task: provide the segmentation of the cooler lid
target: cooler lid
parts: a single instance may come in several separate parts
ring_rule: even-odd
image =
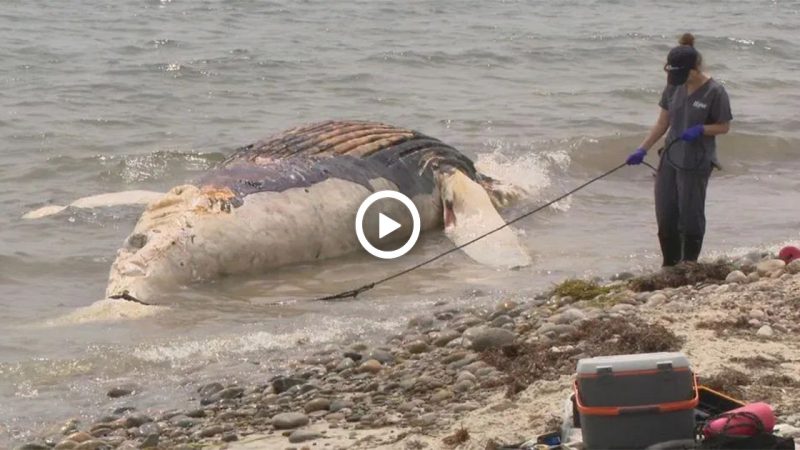
[[[633,371],[654,370],[689,369],[689,360],[682,352],[661,352],[659,353],[654,353],[608,356],[604,356],[580,359],[577,365],[577,375],[586,374],[627,372]]]

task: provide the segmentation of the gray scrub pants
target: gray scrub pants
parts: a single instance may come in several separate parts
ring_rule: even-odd
[[[659,239],[661,243],[665,266],[673,265],[682,260],[695,261],[699,254],[706,226],[705,211],[706,190],[712,169],[698,170],[681,170],[676,168],[662,155],[655,182],[655,205]]]

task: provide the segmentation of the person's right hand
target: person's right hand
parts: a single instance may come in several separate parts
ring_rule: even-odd
[[[642,163],[647,153],[645,149],[640,147],[634,152],[629,155],[626,161],[626,164],[631,165],[637,165]]]

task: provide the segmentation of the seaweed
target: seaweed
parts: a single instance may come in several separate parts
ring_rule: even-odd
[[[470,435],[467,429],[462,426],[457,430],[453,434],[443,438],[443,443],[451,447],[455,447],[469,440],[470,439]]]
[[[640,319],[633,319],[625,321],[605,319],[590,319],[578,329],[560,339],[559,346],[555,347],[550,342],[539,342],[507,346],[502,349],[493,349],[482,352],[481,359],[505,374],[506,394],[510,398],[525,389],[528,385],[537,380],[553,380],[563,375],[574,372],[577,359],[584,357],[669,351],[679,350],[684,341],[662,325],[648,323]]]
[[[611,287],[605,286],[601,286],[597,283],[583,280],[573,279],[569,279],[557,285],[551,293],[563,297],[569,297],[576,301],[593,299],[600,295],[607,294],[612,291]]]
[[[753,380],[749,375],[735,369],[725,366],[722,370],[709,377],[703,377],[701,380],[702,384],[711,389],[738,398],[744,398],[744,387],[752,384]]]
[[[684,262],[672,267],[667,267],[658,272],[651,274],[635,278],[629,281],[629,286],[631,290],[638,292],[653,291],[668,288],[673,288],[701,283],[709,283],[718,284],[726,279],[727,275],[735,268],[728,261],[720,260],[713,263],[706,263]]]

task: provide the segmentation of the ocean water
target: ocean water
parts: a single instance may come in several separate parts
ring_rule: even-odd
[[[348,289],[394,272],[450,247],[441,233],[428,233],[406,258],[378,264],[363,253],[314,265],[291,267],[256,277],[239,277],[185,289],[168,299],[167,310],[136,320],[83,322],[72,315],[102,298],[111,261],[142,209],[134,207],[68,211],[33,222],[20,219],[25,212],[50,203],[63,204],[87,195],[133,189],[165,190],[201,175],[233,149],[291,126],[331,118],[377,120],[417,129],[460,148],[490,174],[528,189],[529,196],[504,214],[511,217],[545,201],[620,163],[638,144],[657,115],[666,53],[683,31],[694,31],[708,71],[729,90],[735,117],[731,134],[718,139],[724,170],[714,174],[709,187],[706,256],[741,253],[800,240],[800,157],[800,77],[800,45],[796,38],[800,12],[799,1],[624,2],[620,1],[375,1],[139,0],[120,2],[93,0],[43,1],[4,0],[0,13],[0,273],[0,448],[73,417],[89,418],[129,403],[141,409],[185,406],[196,383],[218,380],[262,381],[281,371],[286,362],[332,342],[378,342],[404,325],[407,319],[443,300],[455,306],[493,305],[501,299],[529,297],[567,276],[608,276],[619,271],[645,271],[659,266],[652,198],[652,174],[644,167],[628,167],[515,227],[535,259],[533,266],[514,272],[487,269],[456,253],[351,302],[328,304],[298,300]],[[112,400],[104,396],[109,387],[135,381],[142,389],[133,399]]]

